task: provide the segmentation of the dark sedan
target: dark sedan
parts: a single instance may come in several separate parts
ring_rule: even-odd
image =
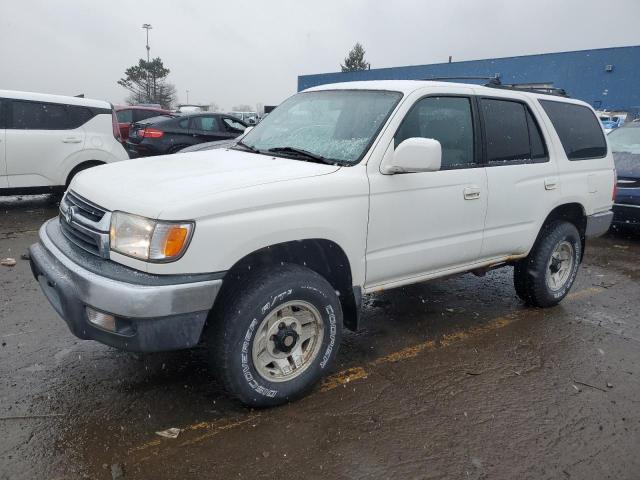
[[[225,114],[199,113],[169,119],[162,117],[151,118],[133,125],[130,131],[129,138],[125,144],[131,158],[175,153],[189,146],[211,141],[228,140],[235,138],[242,134],[247,126],[243,121]]]
[[[617,189],[614,206],[614,224],[621,225],[631,225],[640,226],[640,122],[633,122],[612,131],[607,137],[613,153],[618,178]]]

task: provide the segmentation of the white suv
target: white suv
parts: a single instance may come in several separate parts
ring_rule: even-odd
[[[321,86],[292,96],[231,148],[124,162],[76,176],[61,204],[60,215],[40,228],[40,242],[31,247],[32,270],[49,300],[76,336],[136,352],[189,348],[202,341],[210,349],[212,363],[227,389],[249,406],[275,405],[303,395],[331,367],[339,347],[342,328],[357,329],[362,295],[462,272],[482,273],[497,267],[514,266],[515,292],[527,303],[545,308],[561,302],[573,284],[588,237],[605,233],[610,224],[615,171],[608,144],[593,110],[585,103],[558,96],[461,84],[411,81],[379,81]]]
[[[0,194],[21,194],[63,191],[77,172],[93,166],[128,159],[128,155],[119,141],[119,130],[112,106],[107,102],[82,98],[24,92],[0,90]]]

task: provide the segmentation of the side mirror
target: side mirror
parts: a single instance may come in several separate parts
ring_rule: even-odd
[[[440,170],[441,166],[442,150],[440,142],[434,139],[424,138],[410,138],[401,142],[395,150],[391,158],[383,168],[383,173],[388,174],[418,172],[430,172]]]

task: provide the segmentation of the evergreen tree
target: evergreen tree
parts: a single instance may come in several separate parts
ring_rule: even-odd
[[[365,50],[363,46],[358,42],[357,42],[348,54],[348,55],[344,60],[344,64],[341,64],[342,72],[359,71],[366,70],[370,69],[370,63],[366,62],[364,58]]]

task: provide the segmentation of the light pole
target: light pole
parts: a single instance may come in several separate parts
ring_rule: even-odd
[[[189,102],[189,91],[187,88],[186,93],[186,103],[188,106]]]
[[[151,24],[146,23],[142,25],[142,28],[146,30],[146,39],[147,61],[147,74],[149,71],[150,54],[149,37],[149,30],[153,28]],[[151,85],[147,75],[147,102],[151,101],[150,100],[151,94]]]
[[[150,55],[149,36],[149,30],[153,28],[151,24],[146,23],[142,25],[142,28],[146,30],[146,42],[147,58],[147,62],[151,61],[150,60]]]

